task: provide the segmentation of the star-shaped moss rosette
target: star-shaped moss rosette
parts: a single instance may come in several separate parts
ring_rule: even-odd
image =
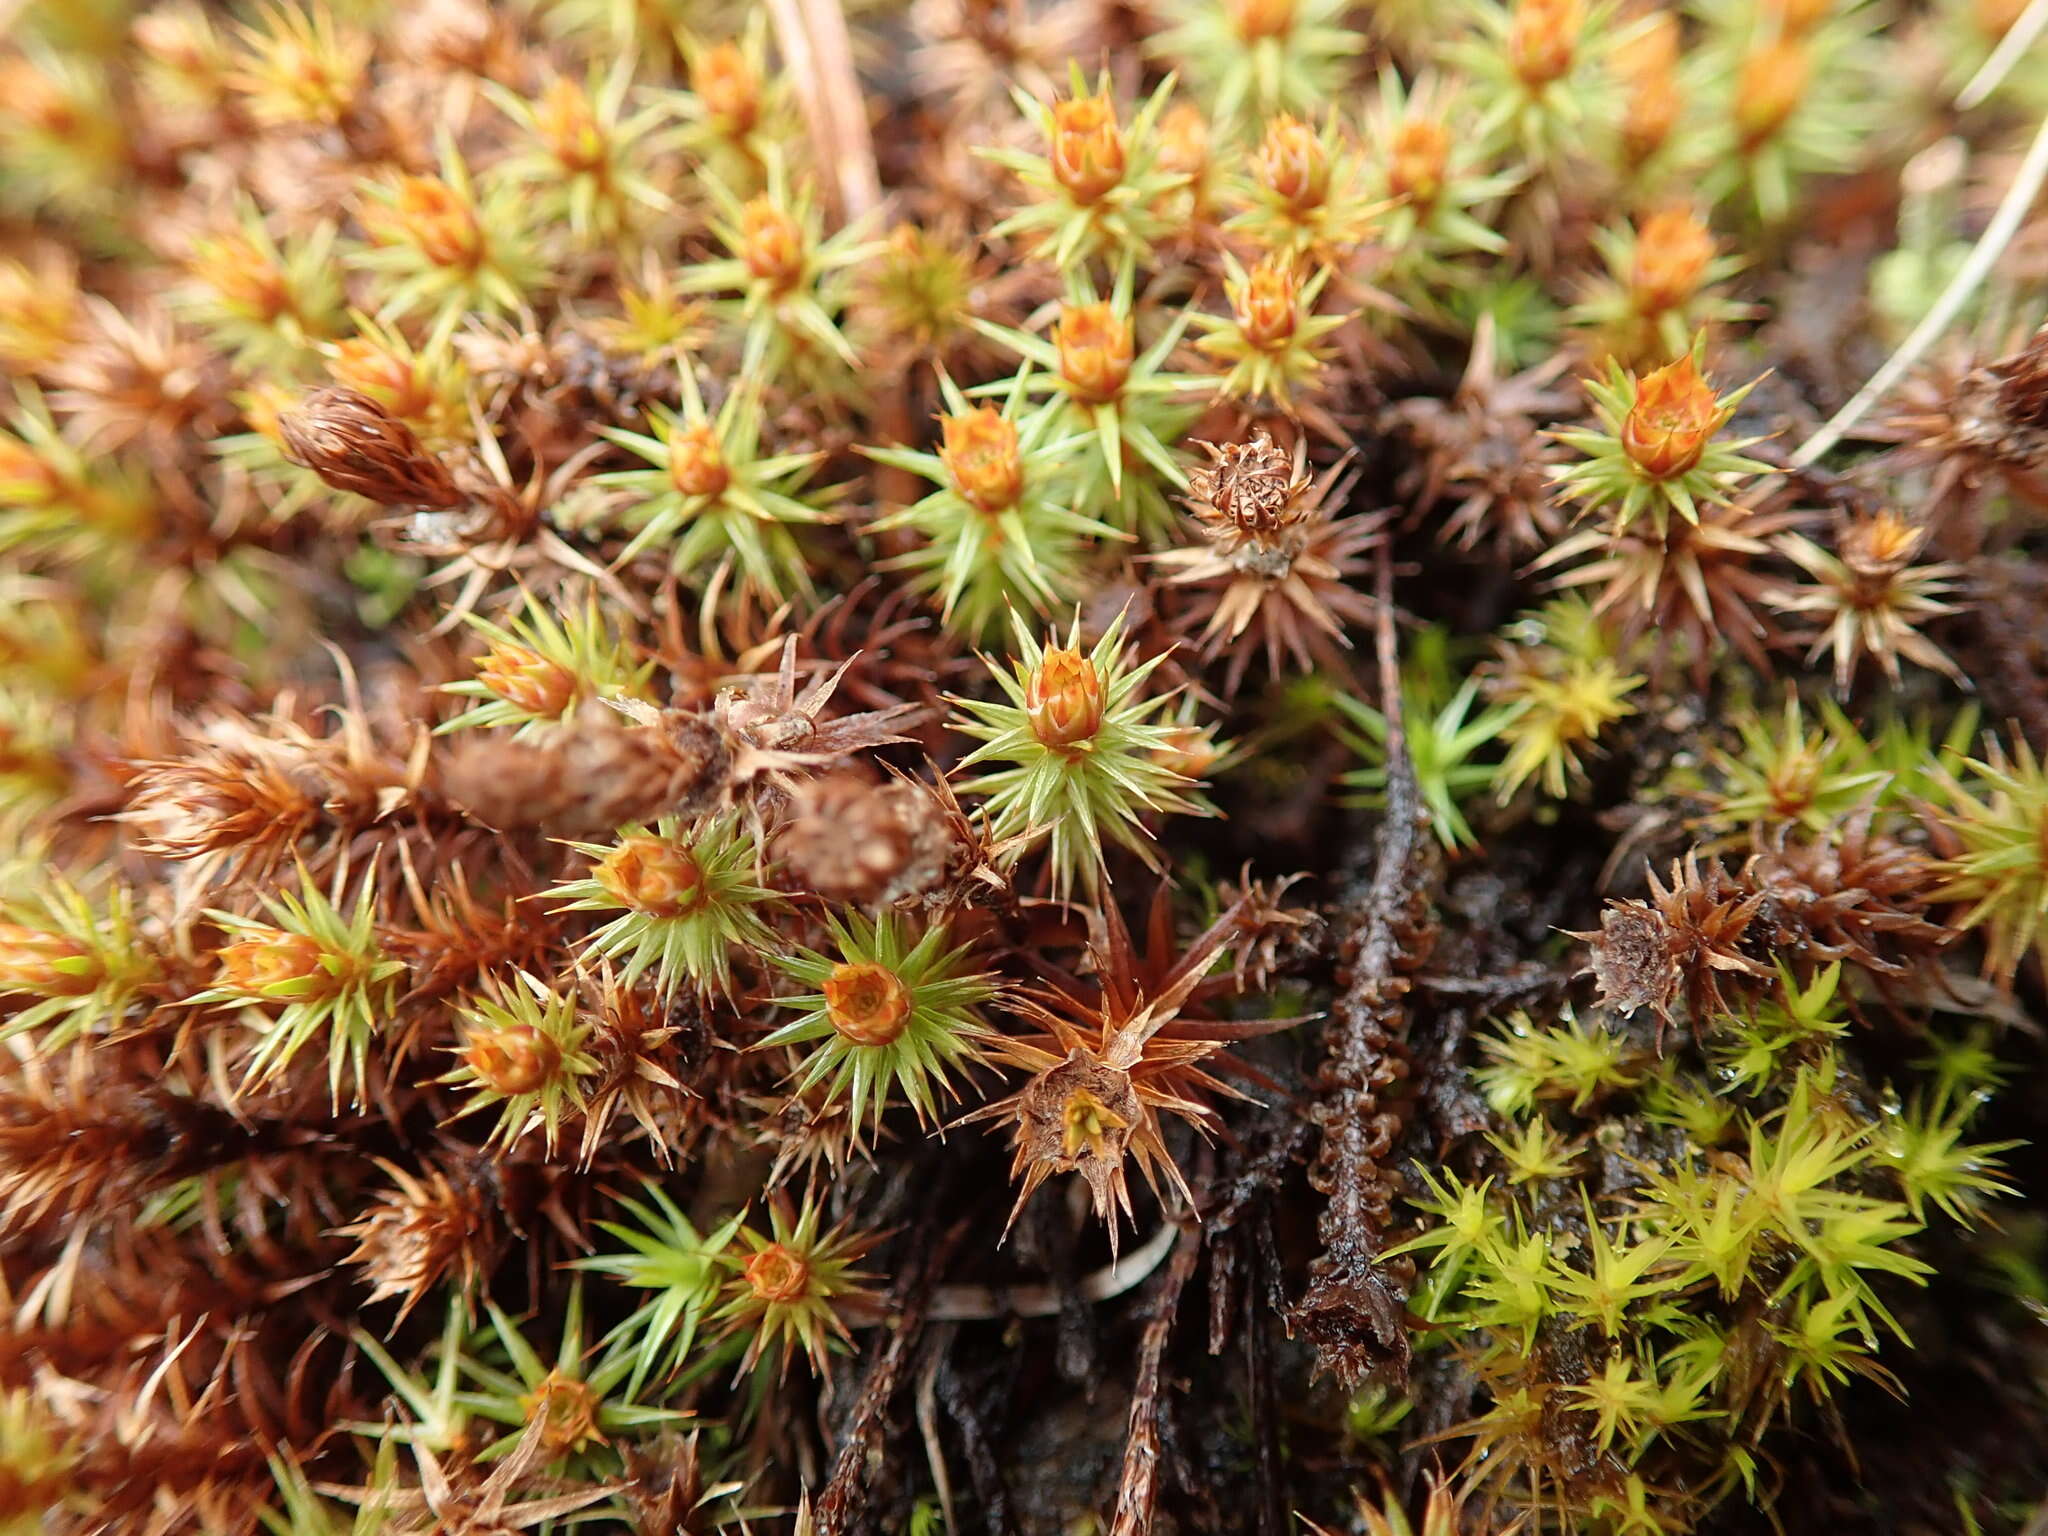
[[[437,339],[450,335],[466,316],[517,313],[549,273],[535,231],[529,190],[493,174],[481,191],[451,134],[444,130],[439,141],[439,175],[401,175],[388,184],[367,184],[359,216],[371,243],[349,257],[352,266],[372,275],[378,320],[388,323],[419,315],[431,316],[430,332]]]
[[[122,563],[135,544],[153,534],[158,517],[155,497],[141,468],[114,455],[87,456],[63,435],[42,393],[31,381],[16,382],[0,433],[0,548],[15,556],[36,556],[56,564],[104,568]]]
[[[766,1036],[753,1049],[811,1046],[792,1073],[792,1092],[803,1096],[822,1085],[828,1099],[845,1098],[856,1143],[871,1128],[878,1131],[887,1105],[895,1098],[909,1104],[925,1126],[936,1122],[939,1098],[952,1096],[951,1072],[980,1062],[988,1032],[977,1010],[999,993],[995,977],[966,971],[970,945],[949,946],[947,926],[935,922],[914,938],[909,921],[886,910],[874,921],[856,912],[826,919],[838,958],[802,947],[777,962],[786,974],[819,990],[781,1000],[782,1007],[806,1009],[803,1016]]]
[[[1147,53],[1169,61],[1188,78],[1192,93],[1206,105],[1219,133],[1281,113],[1309,113],[1331,103],[1347,82],[1352,59],[1367,46],[1364,34],[1345,25],[1346,0],[1172,0],[1155,8],[1167,26],[1147,39]]]
[[[256,372],[299,370],[316,344],[341,335],[345,327],[340,264],[334,259],[338,227],[333,221],[317,221],[298,234],[281,240],[269,230],[254,203],[245,199],[236,206],[233,217],[195,241],[185,264],[191,280],[173,294],[180,313],[200,327],[241,366]]]
[[[443,692],[480,701],[437,728],[437,734],[486,727],[513,727],[513,740],[543,737],[573,717],[587,699],[644,698],[654,663],[633,661],[633,647],[608,625],[593,594],[580,607],[559,619],[545,602],[529,593],[524,613],[503,626],[473,614],[464,614],[467,623],[491,643],[476,663],[476,677],[442,685]]]
[[[1009,1219],[1011,1226],[1036,1189],[1052,1175],[1077,1171],[1088,1185],[1095,1214],[1107,1223],[1112,1253],[1118,1248],[1118,1218],[1131,1218],[1127,1165],[1134,1162],[1156,1195],[1171,1190],[1192,1207],[1193,1193],[1167,1145],[1165,1125],[1177,1118],[1207,1137],[1219,1126],[1219,1104],[1251,1097],[1239,1084],[1270,1085],[1264,1075],[1227,1055],[1230,1043],[1292,1028],[1301,1018],[1216,1020],[1207,1005],[1243,989],[1244,974],[1221,960],[1232,945],[1254,932],[1270,907],[1268,893],[1255,884],[1245,888],[1185,950],[1178,945],[1167,891],[1162,886],[1148,914],[1142,949],[1135,945],[1115,899],[1103,900],[1100,925],[1092,923],[1086,962],[1092,982],[1049,969],[1048,979],[1015,995],[1012,1006],[1026,1028],[993,1043],[994,1061],[1029,1074],[1019,1091],[963,1116],[961,1123],[1009,1123],[1013,1152],[1011,1176],[1019,1191]]]
[[[879,253],[881,243],[867,239],[860,224],[849,225],[825,237],[822,211],[808,189],[792,187],[781,154],[768,159],[765,191],[746,199],[713,175],[702,178],[716,210],[709,222],[729,255],[687,268],[677,286],[688,293],[737,295],[717,302],[716,309],[743,337],[739,378],[761,385],[780,378],[786,368],[807,356],[815,363],[829,358],[843,369],[857,368],[860,360],[839,325],[851,269]],[[814,365],[805,370],[816,380],[820,372]]]
[[[666,211],[672,204],[653,176],[660,131],[671,117],[671,107],[656,101],[628,114],[626,101],[634,85],[634,57],[623,53],[608,72],[592,64],[581,81],[570,75],[556,75],[530,100],[488,78],[478,82],[485,95],[529,136],[527,146],[494,166],[494,176],[528,189],[541,223],[565,222],[579,243],[630,236],[651,214]]]
[[[1068,434],[1089,439],[1095,449],[1081,478],[1079,507],[1130,534],[1153,536],[1171,529],[1175,517],[1167,494],[1188,484],[1173,447],[1202,410],[1190,397],[1206,395],[1214,386],[1207,377],[1166,371],[1192,316],[1181,309],[1142,353],[1135,352],[1134,264],[1127,260],[1120,268],[1108,299],[1097,299],[1092,281],[1079,273],[1069,276],[1067,300],[1059,306],[1050,339],[976,319],[974,326],[1041,371],[1029,374],[1028,391],[1053,395],[1065,408],[1058,424]],[[1013,385],[1003,380],[970,392],[976,396],[1005,393]]]
[[[1126,251],[1140,258],[1173,229],[1164,209],[1188,177],[1161,166],[1156,125],[1175,85],[1171,76],[1139,107],[1126,131],[1118,122],[1114,87],[1105,68],[1091,92],[1078,62],[1070,61],[1069,97],[1044,104],[1016,86],[1011,94],[1021,115],[1040,124],[1046,147],[1042,154],[993,146],[979,152],[1016,174],[1031,199],[990,232],[993,239],[1020,235],[1062,271],[1093,257],[1120,258]]]
[[[330,1094],[338,1105],[345,1074],[353,1085],[358,1103],[366,1077],[369,1045],[381,1026],[391,1018],[404,963],[385,956],[377,937],[374,881],[364,877],[352,908],[340,907],[341,876],[331,898],[301,869],[299,892],[284,891],[263,900],[270,921],[215,909],[208,912],[232,940],[215,952],[218,968],[215,984],[188,1000],[194,1006],[221,1003],[246,1003],[263,1033],[250,1058],[244,1083],[258,1087],[279,1075],[303,1048],[323,1034],[327,1037]]]
[[[1639,706],[1628,697],[1647,682],[1645,675],[1628,673],[1603,625],[1592,615],[1590,603],[1581,596],[1558,597],[1522,622],[1523,638],[1498,647],[1497,672],[1487,687],[1493,701],[1516,711],[1500,732],[1509,749],[1495,776],[1496,799],[1505,805],[1526,783],[1535,783],[1546,797],[1561,799],[1585,781],[1584,758],[1598,751],[1598,738],[1605,727],[1637,713]]]
[[[1956,927],[1985,931],[1985,972],[2007,986],[2030,953],[2038,966],[2048,969],[2048,766],[2025,738],[2015,734],[2010,745],[1991,737],[1984,757],[1965,760],[1956,772],[1941,772],[1937,813],[1950,852],[1940,865],[1944,883],[1932,893],[1934,899],[1968,904]]]
[[[1041,644],[1021,617],[1012,615],[1017,656],[1006,663],[982,658],[1008,702],[952,697],[965,718],[956,715],[953,728],[982,741],[959,765],[1010,764],[981,773],[958,785],[963,794],[982,794],[993,836],[1017,839],[1019,849],[1045,840],[1053,894],[1063,900],[1076,884],[1093,892],[1103,879],[1105,838],[1132,851],[1155,871],[1159,860],[1142,818],[1147,814],[1216,814],[1196,792],[1200,786],[1171,767],[1178,734],[1174,725],[1158,718],[1173,694],[1144,695],[1145,685],[1165,654],[1134,664],[1124,641],[1124,617],[1120,614],[1088,653],[1079,647],[1080,619],[1077,613],[1066,644]]]
[[[907,571],[912,590],[938,595],[944,624],[973,639],[986,636],[1012,605],[1042,613],[1077,596],[1092,540],[1125,538],[1118,530],[1076,509],[1080,491],[1074,464],[1087,438],[1073,431],[1064,400],[1028,404],[1032,370],[1027,362],[1012,381],[1000,408],[972,404],[945,373],[938,378],[946,413],[940,420],[942,440],[937,454],[902,448],[864,447],[867,458],[932,480],[941,489],[868,525],[873,534],[909,528],[924,537],[924,544],[883,562],[883,569]]]
[[[453,1119],[497,1108],[499,1120],[485,1143],[507,1151],[538,1127],[547,1158],[553,1159],[564,1119],[583,1110],[587,1098],[581,1080],[599,1073],[599,1064],[587,1048],[592,1026],[582,1020],[576,994],[556,990],[531,973],[520,971],[509,983],[486,977],[485,991],[455,1010],[461,1028],[460,1043],[449,1048],[458,1064],[439,1081],[473,1090]]]
[[[1471,0],[1462,10],[1468,31],[1442,50],[1446,64],[1467,81],[1482,115],[1475,135],[1490,151],[1513,152],[1546,176],[1564,168],[1600,128],[1618,118],[1622,106],[1619,89],[1605,65],[1617,41],[1616,5],[1606,0]]]
[[[799,127],[793,76],[771,63],[770,14],[766,7],[749,7],[743,27],[736,36],[712,39],[678,26],[672,33],[681,52],[688,87],[669,98],[680,124],[667,141],[704,165],[729,186],[755,188],[762,183],[769,160]]]
[[[637,1402],[635,1392],[625,1386],[631,1371],[631,1356],[608,1351],[591,1368],[584,1344],[584,1309],[581,1277],[571,1285],[552,1364],[539,1353],[518,1324],[494,1303],[487,1303],[490,1330],[462,1352],[460,1366],[468,1387],[456,1396],[460,1407],[508,1431],[476,1453],[477,1462],[486,1463],[514,1456],[528,1433],[540,1437],[535,1462],[557,1474],[602,1480],[618,1471],[618,1440],[688,1418],[684,1410],[660,1408]]]
[[[1267,254],[1248,272],[1232,253],[1223,253],[1225,293],[1232,311],[1227,317],[1195,312],[1191,321],[1205,333],[1196,343],[1199,350],[1228,366],[1217,390],[1232,401],[1269,402],[1287,412],[1294,408],[1296,393],[1314,388],[1330,355],[1329,335],[1351,319],[1351,312],[1319,314],[1314,311],[1332,270],[1322,266],[1304,280],[1294,258]]]
[[[1422,313],[1443,313],[1437,293],[1461,278],[1456,258],[1473,253],[1496,254],[1508,248],[1508,239],[1487,222],[1495,206],[1521,183],[1517,171],[1488,171],[1486,148],[1475,133],[1470,95],[1438,74],[1424,72],[1409,87],[1391,65],[1382,67],[1363,124],[1368,147],[1365,191],[1383,206],[1375,238],[1389,252],[1390,268],[1381,283]]]
[[[807,1199],[799,1211],[780,1196],[769,1203],[769,1232],[745,1225],[718,1260],[728,1271],[724,1302],[715,1315],[727,1337],[748,1336],[748,1345],[739,1369],[742,1375],[770,1356],[776,1357],[778,1376],[786,1371],[791,1357],[800,1346],[818,1377],[828,1377],[830,1353],[850,1342],[851,1334],[841,1314],[848,1302],[867,1301],[869,1275],[856,1268],[878,1237],[839,1225],[821,1233],[822,1207]]]
[[[1662,537],[1672,512],[1697,525],[1701,503],[1726,505],[1746,478],[1774,472],[1771,466],[1741,452],[1763,438],[1717,439],[1759,380],[1717,397],[1702,367],[1705,337],[1701,333],[1689,354],[1639,379],[1610,358],[1606,381],[1585,380],[1600,427],[1559,430],[1552,435],[1584,457],[1555,471],[1552,479],[1559,493],[1580,503],[1582,514],[1609,509],[1608,532],[1621,533],[1646,512]]]
[[[1591,236],[1609,271],[1591,282],[1583,301],[1570,312],[1570,320],[1592,328],[1594,343],[1624,365],[1685,354],[1698,333],[1746,317],[1749,308],[1712,291],[1746,264],[1743,256],[1718,253],[1709,226],[1684,203],[1670,203],[1635,222],[1597,228]]]
[[[837,520],[835,512],[798,497],[821,453],[761,454],[760,431],[765,412],[757,392],[740,386],[728,391],[714,419],[707,411],[693,367],[679,369],[684,409],[678,413],[658,404],[650,409],[654,435],[601,427],[603,434],[654,466],[650,469],[615,471],[595,476],[596,484],[641,496],[623,515],[635,534],[617,560],[621,567],[646,551],[666,545],[672,570],[700,585],[722,585],[726,573],[736,573],[747,587],[778,602],[791,593],[813,590],[808,562],[796,529]]]
[[[1817,175],[1837,174],[1853,167],[1883,109],[1887,86],[1881,76],[1885,66],[1869,47],[1874,33],[1867,13],[1843,15],[1802,25],[1786,25],[1765,8],[1733,7],[1714,18],[1692,56],[1698,96],[1720,109],[1697,129],[1702,191],[1711,202],[1746,204],[1766,224],[1779,224],[1795,209],[1799,183]]]
[[[138,931],[132,894],[126,886],[112,885],[98,903],[61,876],[52,875],[37,900],[8,902],[0,930],[0,995],[27,1002],[0,1024],[0,1042],[31,1034],[42,1051],[56,1050],[85,1035],[118,1029],[162,974],[162,965]]]
[[[1460,805],[1493,785],[1502,768],[1485,757],[1526,705],[1505,702],[1480,708],[1480,677],[1455,678],[1441,631],[1427,631],[1404,673],[1401,707],[1406,747],[1415,781],[1436,836],[1448,852],[1478,848],[1479,842]],[[1383,711],[1345,692],[1333,692],[1329,699],[1342,716],[1337,735],[1368,765],[1343,775],[1344,786],[1360,792],[1353,803],[1377,807],[1385,804],[1389,724]]]
[[[703,992],[722,993],[731,989],[731,949],[774,949],[775,939],[759,910],[778,899],[751,879],[760,863],[758,845],[737,814],[729,812],[693,823],[674,816],[661,818],[652,831],[641,825],[625,829],[614,844],[570,844],[596,861],[589,876],[554,887],[546,895],[564,899],[563,911],[615,911],[619,914],[587,937],[586,954],[619,964],[621,984],[629,986],[650,969],[662,994],[672,995],[687,985]]]
[[[625,1245],[625,1250],[570,1261],[573,1268],[603,1274],[625,1286],[652,1294],[604,1340],[608,1352],[632,1359],[626,1394],[636,1398],[646,1380],[671,1380],[682,1371],[700,1327],[719,1297],[727,1273],[720,1263],[745,1218],[742,1211],[710,1231],[701,1233],[682,1210],[656,1183],[642,1184],[643,1201],[620,1195],[618,1204],[638,1225],[600,1221],[595,1225]]]
[[[1319,265],[1343,265],[1361,243],[1370,238],[1385,207],[1367,196],[1364,166],[1355,134],[1330,110],[1320,128],[1287,112],[1270,119],[1242,174],[1232,181],[1229,194],[1240,210],[1228,221],[1227,229],[1260,250]]]

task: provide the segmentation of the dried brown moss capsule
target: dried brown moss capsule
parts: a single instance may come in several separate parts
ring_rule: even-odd
[[[464,499],[444,463],[423,447],[412,429],[367,395],[345,388],[323,388],[307,393],[296,410],[281,413],[277,424],[288,457],[318,474],[329,486],[360,495],[384,505],[444,509],[454,507]]]

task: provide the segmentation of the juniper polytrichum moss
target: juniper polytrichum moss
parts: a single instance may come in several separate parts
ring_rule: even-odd
[[[635,0],[27,0],[0,42],[0,1533],[1203,1532],[2020,1531],[2048,1505],[2048,1219],[2034,1126],[2048,985],[2048,129],[2039,0]]]

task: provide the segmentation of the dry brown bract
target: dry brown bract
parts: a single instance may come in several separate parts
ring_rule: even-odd
[[[1897,468],[1927,467],[1932,471],[1927,504],[1947,507],[1961,492],[1971,500],[1986,482],[1999,477],[2017,494],[2042,507],[2048,507],[2048,326],[2044,326],[2017,352],[1976,368],[1954,359],[1933,366],[1900,389],[1896,409],[1876,435],[1900,445],[1887,456]]]
[[[709,724],[723,758],[722,795],[728,802],[749,796],[758,812],[764,800],[778,806],[797,782],[860,751],[909,740],[899,729],[923,716],[923,705],[901,704],[828,720],[822,716],[852,658],[800,689],[797,680],[797,636],[787,638],[776,673],[729,679],[717,695],[709,720],[629,699],[607,701],[637,725],[668,733],[680,742],[702,739]]]
[[[373,1159],[395,1186],[379,1195],[355,1222],[336,1230],[336,1235],[356,1238],[357,1245],[344,1262],[361,1266],[372,1289],[365,1306],[392,1297],[402,1298],[397,1317],[401,1320],[446,1277],[453,1275],[461,1295],[469,1298],[494,1257],[497,1243],[493,1204],[476,1188],[458,1188],[443,1171],[428,1168],[419,1178],[381,1158]]]
[[[1598,932],[1572,933],[1592,946],[1585,974],[1594,975],[1603,1003],[1623,1014],[1650,1007],[1663,1027],[1674,1022],[1674,1008],[1682,1002],[1695,1034],[1732,1005],[1723,983],[1731,978],[1772,978],[1772,970],[1741,951],[1743,942],[1766,897],[1747,890],[1715,862],[1702,868],[1696,852],[1673,864],[1668,889],[1648,870],[1649,900],[1610,900]]]
[[[1385,414],[1386,427],[1405,432],[1417,455],[1398,480],[1398,489],[1419,515],[1450,499],[1456,503],[1438,527],[1439,537],[1465,551],[1485,547],[1519,559],[1543,549],[1564,531],[1564,519],[1554,501],[1550,469],[1561,449],[1537,424],[1564,414],[1569,407],[1568,395],[1552,386],[1569,361],[1562,353],[1504,380],[1499,376],[1490,315],[1476,331],[1468,366],[1455,393],[1447,400],[1424,395],[1394,403]]]
[[[1018,1092],[965,1116],[961,1124],[1002,1118],[1014,1120],[1013,1180],[1021,1180],[1011,1223],[1038,1186],[1054,1173],[1079,1172],[1089,1185],[1096,1214],[1109,1222],[1113,1251],[1117,1240],[1116,1214],[1131,1215],[1125,1160],[1133,1157],[1156,1195],[1163,1175],[1190,1207],[1194,1195],[1165,1147],[1160,1115],[1178,1116],[1206,1134],[1216,1125],[1216,1100],[1248,1097],[1217,1073],[1256,1083],[1262,1075],[1222,1054],[1231,1042],[1290,1028],[1300,1019],[1223,1022],[1190,1015],[1205,1000],[1237,986],[1231,974],[1211,975],[1215,960],[1259,923],[1271,904],[1254,888],[1238,898],[1177,958],[1174,952],[1171,915],[1164,889],[1154,901],[1141,957],[1114,901],[1107,901],[1088,950],[1096,986],[1063,976],[1019,996],[1018,1008],[1042,1032],[995,1042],[994,1059],[1034,1074]]]
[[[1854,964],[1881,976],[1906,977],[1932,966],[1959,933],[1929,918],[1930,894],[1941,880],[1935,863],[1921,851],[1872,830],[1874,807],[1865,807],[1832,837],[1792,840],[1786,823],[1769,847],[1752,856],[1742,871],[1741,883],[1763,899],[1756,917],[1760,928],[1770,933],[1772,949],[1789,957]]]
[[[1269,672],[1278,677],[1289,660],[1298,670],[1345,669],[1341,652],[1350,645],[1345,628],[1371,622],[1373,601],[1357,584],[1367,571],[1365,556],[1383,541],[1386,512],[1331,519],[1325,507],[1347,470],[1348,458],[1312,478],[1307,471],[1307,439],[1298,439],[1290,456],[1260,428],[1247,444],[1198,443],[1212,461],[1191,473],[1187,505],[1207,543],[1205,547],[1171,550],[1150,557],[1167,570],[1167,584],[1190,594],[1178,628],[1197,635],[1198,650],[1209,661],[1230,650],[1223,692],[1237,693],[1254,654],[1263,652]]]

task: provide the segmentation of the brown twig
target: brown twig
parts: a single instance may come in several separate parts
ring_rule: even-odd
[[[1180,1296],[1198,1263],[1203,1246],[1199,1238],[1184,1234],[1155,1290],[1140,1346],[1138,1375],[1134,1389],[1120,1485],[1111,1536],[1146,1536],[1153,1528],[1153,1512],[1157,1497],[1160,1448],[1160,1401],[1163,1379],[1163,1360],[1177,1315]]]
[[[768,0],[786,70],[798,84],[798,96],[817,163],[828,171],[826,194],[840,222],[853,222],[873,210],[880,202],[879,177],[872,138],[840,0]]]
[[[888,1338],[864,1376],[852,1415],[835,1458],[833,1470],[814,1511],[817,1536],[840,1536],[853,1529],[865,1507],[869,1486],[878,1468],[888,1410],[928,1314],[933,1278],[940,1273],[969,1225],[963,1221],[955,1224],[936,1245],[910,1244],[915,1256],[897,1285]]]
[[[1406,1277],[1379,1263],[1394,1190],[1384,1162],[1399,1126],[1383,1092],[1405,1075],[1406,996],[1428,949],[1428,883],[1434,868],[1423,808],[1405,741],[1393,616],[1390,556],[1382,549],[1378,569],[1378,668],[1388,729],[1386,810],[1373,839],[1373,872],[1346,917],[1350,928],[1340,946],[1340,964],[1349,966],[1328,1027],[1329,1056],[1320,1074],[1321,1100],[1315,1110],[1324,1135],[1311,1181],[1329,1197],[1318,1226],[1325,1252],[1312,1263],[1309,1289],[1289,1318],[1316,1347],[1318,1369],[1333,1374],[1350,1391],[1376,1371],[1402,1378],[1410,1355],[1405,1320]]]

